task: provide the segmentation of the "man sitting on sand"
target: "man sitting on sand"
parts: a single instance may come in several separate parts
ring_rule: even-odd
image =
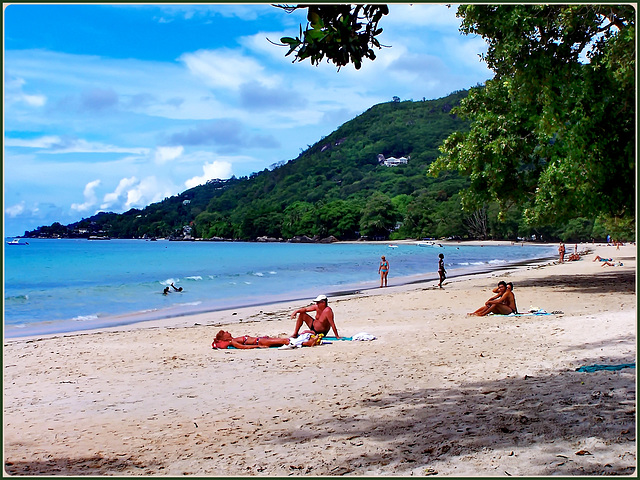
[[[497,288],[494,290],[497,294],[489,299],[484,306],[467,315],[484,316],[490,313],[494,313],[506,315],[517,312],[515,297],[512,291],[514,285],[510,284],[510,289],[504,281],[500,281]]]
[[[301,336],[298,342],[288,338],[276,338],[267,336],[255,337],[250,336],[234,337],[227,331],[220,330],[212,343],[212,347],[216,349],[224,349],[231,347],[238,349],[266,348],[273,347],[279,347],[292,344],[303,346],[313,346],[321,343],[322,335],[307,335],[308,339],[305,339]]]
[[[304,323],[310,328],[300,333],[322,334],[326,336],[330,329],[333,329],[336,338],[340,338],[334,322],[334,314],[332,310],[328,305],[328,298],[324,295],[318,295],[314,301],[314,304],[309,306],[298,309],[291,314],[291,319],[296,318],[296,324],[292,338],[296,338],[303,323]],[[316,312],[315,318],[311,317],[307,312],[312,312]]]

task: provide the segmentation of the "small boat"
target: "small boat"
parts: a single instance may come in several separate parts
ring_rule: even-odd
[[[28,242],[20,242],[20,239],[18,238],[14,238],[13,240],[9,241],[6,242],[7,245],[29,245]]]
[[[396,245],[391,244],[387,246],[390,248],[398,248],[398,246]]]

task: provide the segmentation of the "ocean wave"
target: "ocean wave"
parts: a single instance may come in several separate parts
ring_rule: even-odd
[[[506,264],[507,262],[506,260],[494,259],[487,262],[487,263],[492,265],[499,264]]]
[[[265,275],[261,272],[255,272],[253,273],[252,274],[252,275],[260,277],[262,277]]]
[[[160,281],[160,284],[165,286],[169,286],[173,283],[175,283],[179,281],[179,280],[173,278],[169,278],[169,279],[162,281]]]
[[[75,317],[71,320],[78,321],[89,321],[96,320],[99,318],[98,315],[80,315]]]
[[[277,273],[276,271],[270,271],[269,274],[274,275],[278,274]]]
[[[196,301],[192,302],[188,302],[175,304],[178,306],[195,306],[200,305],[203,303],[200,301]]]
[[[191,276],[185,277],[185,280],[193,280],[198,281],[203,280],[203,277],[198,275],[194,276]]]

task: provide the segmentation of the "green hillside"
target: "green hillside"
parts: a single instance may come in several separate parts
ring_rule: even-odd
[[[436,178],[427,175],[427,168],[439,155],[439,146],[453,131],[468,131],[468,125],[450,112],[469,92],[461,90],[441,99],[426,101],[395,101],[376,105],[308,148],[295,159],[247,177],[215,180],[141,209],[133,209],[122,214],[102,213],[67,226],[58,223],[27,232],[25,236],[79,236],[102,235],[114,238],[140,238],[157,237],[253,240],[260,237],[289,239],[297,236],[322,237],[334,236],[341,240],[361,238],[413,238],[458,236],[465,238],[513,238],[535,234],[537,238],[588,239],[593,235],[594,222],[578,218],[575,225],[533,229],[525,225],[516,207],[502,223],[497,221],[497,209],[490,205],[478,212],[466,213],[461,210],[458,193],[469,181],[455,173],[445,173]],[[388,157],[410,157],[406,165],[388,166],[379,163],[379,154]]]

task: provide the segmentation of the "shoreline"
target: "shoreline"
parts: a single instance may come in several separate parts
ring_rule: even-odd
[[[341,336],[367,332],[378,337],[372,341],[337,341],[316,347],[298,349],[212,350],[211,341],[220,328],[229,328],[233,334],[284,336],[292,333],[291,311],[301,303],[247,308],[221,315],[196,316],[166,325],[6,341],[4,345],[4,441],[5,473],[13,475],[210,476],[428,476],[528,476],[633,475],[636,470],[636,368],[582,373],[575,369],[594,364],[617,366],[636,362],[636,247],[599,247],[578,261],[561,264],[551,262],[447,280],[444,290],[424,284],[378,289],[330,300]],[[497,280],[512,281],[521,312],[533,306],[561,314],[471,317],[465,315],[485,302]],[[625,265],[611,267],[592,261],[596,255],[612,257]]]
[[[30,325],[24,328],[26,333],[4,337],[5,342],[87,334],[106,332],[128,331],[140,328],[163,328],[187,326],[192,319],[195,325],[200,325],[206,315],[217,317],[235,315],[239,312],[253,312],[248,315],[256,316],[256,312],[261,313],[263,309],[276,308],[281,305],[293,305],[305,301],[306,297],[297,296],[273,301],[257,301],[252,303],[228,307],[186,310],[182,312],[165,312],[151,311],[133,312],[105,317],[99,326],[60,331],[47,331],[46,322],[41,322],[35,326]],[[321,292],[334,299],[350,298],[370,292],[382,293],[421,287],[425,284],[438,280],[437,271],[432,273],[402,277],[392,277],[393,284],[382,291],[376,286],[348,287],[343,290]],[[521,260],[506,264],[488,264],[465,268],[463,272],[457,273],[455,268],[447,277],[449,281],[454,278],[464,279],[504,271],[510,271],[517,268],[552,262],[554,257],[541,257],[535,259]],[[505,241],[443,241],[435,243],[444,246],[512,246],[515,242]],[[396,242],[380,241],[369,241],[365,243],[385,245],[389,244],[408,245],[417,245],[425,242],[414,240],[401,240]],[[589,244],[579,244],[579,251],[589,251]],[[338,243],[355,244],[362,244],[362,241],[347,241]],[[58,321],[61,324],[68,325],[75,320]],[[555,245],[547,243],[540,243],[540,247]],[[231,320],[229,324],[237,323]],[[15,329],[12,333],[18,333]]]

